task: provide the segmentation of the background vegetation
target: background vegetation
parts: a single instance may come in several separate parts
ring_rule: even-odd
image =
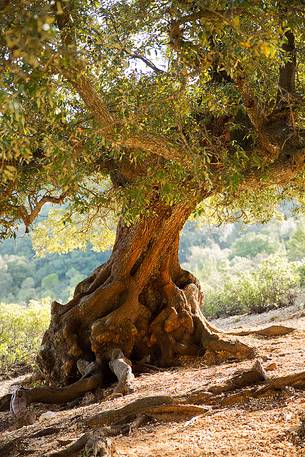
[[[0,304],[0,380],[8,375],[19,374],[30,369],[35,363],[36,354],[41,342],[42,335],[46,328],[50,318],[48,305],[45,300],[40,303],[32,301],[27,307],[17,304]]]
[[[180,245],[180,258],[184,267],[192,272],[200,279],[206,296],[204,314],[210,318],[250,312],[261,312],[277,307],[286,306],[293,303],[300,290],[305,287],[305,216],[285,216],[283,221],[274,220],[265,224],[230,223],[219,226],[202,224],[195,221],[188,222],[182,233]],[[49,322],[49,302],[54,299],[65,303],[73,293],[74,286],[110,256],[110,251],[95,252],[89,244],[85,250],[76,249],[65,254],[50,254],[40,257],[34,251],[30,235],[25,235],[14,240],[9,238],[0,244],[0,372],[2,376],[29,368],[35,363],[35,355],[39,347],[42,335]],[[44,253],[41,243],[39,252]]]
[[[205,291],[209,316],[218,315],[225,313],[251,311],[258,312],[274,305],[278,306],[289,301],[285,292],[304,284],[305,233],[304,216],[290,216],[281,221],[274,220],[266,224],[253,224],[233,223],[220,226],[204,225],[194,221],[188,222],[181,236],[180,249],[180,257],[182,264],[199,278]],[[65,254],[50,254],[40,257],[36,255],[29,234],[15,240],[11,239],[3,241],[0,245],[0,302],[27,305],[31,300],[54,299],[65,303],[73,293],[74,286],[110,256],[110,251],[95,252],[89,244],[85,250],[76,249]]]
[[[192,232],[192,225],[187,226],[182,238],[182,250],[189,235],[192,240],[188,248],[184,248],[186,256],[184,266],[195,274],[201,282],[206,295],[205,307],[204,311],[206,316],[210,318],[249,312],[262,312],[277,307],[293,304],[296,297],[305,284],[305,233],[304,216],[287,217],[284,221],[273,221],[266,224],[226,224],[219,228],[211,227],[203,232],[198,229]]]

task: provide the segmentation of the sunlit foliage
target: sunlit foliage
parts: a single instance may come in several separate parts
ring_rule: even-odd
[[[138,0],[124,1],[77,1],[15,0],[4,2],[1,16],[0,63],[1,67],[0,82],[0,156],[1,168],[0,224],[2,237],[14,235],[17,226],[22,220],[28,230],[45,203],[66,203],[70,216],[69,224],[76,220],[76,214],[82,215],[74,228],[64,229],[65,241],[50,241],[50,234],[61,233],[60,220],[51,215],[48,225],[43,224],[36,230],[36,241],[48,234],[48,248],[52,251],[86,245],[90,224],[94,233],[91,240],[96,247],[109,243],[110,233],[98,235],[107,208],[130,224],[153,209],[156,199],[170,206],[189,199],[196,204],[212,195],[213,211],[223,218],[249,217],[267,220],[282,198],[297,197],[303,206],[305,103],[304,98],[304,2],[266,0],[251,2],[245,0],[187,1]],[[297,60],[297,86],[290,89],[278,80],[294,64],[295,52]],[[291,52],[285,49],[292,35],[296,45]],[[109,176],[111,181],[109,186],[102,185]],[[204,204],[196,212],[208,211]],[[288,76],[293,78],[294,66]]]
[[[19,368],[27,368],[34,365],[37,352],[40,345],[42,336],[49,323],[49,304],[45,301],[42,303],[33,302],[27,307],[17,304],[8,304],[0,303],[0,369],[1,375],[6,375],[15,369],[18,373]]]
[[[39,257],[48,253],[66,253],[72,250],[77,249],[86,250],[89,242],[93,250],[98,251],[105,251],[113,246],[115,232],[113,225],[109,219],[107,226],[105,218],[99,218],[95,211],[89,211],[85,216],[78,214],[70,215],[66,214],[64,210],[54,209],[49,212],[47,219],[42,221],[37,224],[33,232],[32,237],[33,248]]]

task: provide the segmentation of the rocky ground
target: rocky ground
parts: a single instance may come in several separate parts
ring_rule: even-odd
[[[121,428],[121,433],[106,440],[109,455],[116,456],[161,457],[172,456],[224,456],[305,457],[305,400],[304,389],[287,387],[258,397],[252,397],[222,406],[208,406],[205,411],[182,414],[162,414],[141,425],[135,423]],[[112,399],[107,395],[99,401],[91,394],[87,394],[81,402],[63,406],[31,405],[31,411],[35,420],[32,425],[18,427],[8,412],[0,412],[0,456],[12,457],[25,456],[47,456],[53,452],[62,451],[85,433],[92,433],[92,429],[88,428],[87,419],[102,411],[118,408],[140,398],[162,394],[171,395],[184,393],[193,389],[203,389],[215,384],[222,384],[238,370],[244,370],[253,366],[253,361],[224,363],[208,366],[205,359],[186,359],[183,366],[164,371],[142,374],[135,379],[135,392],[127,396]],[[257,348],[257,358],[271,378],[305,370],[305,314],[301,305],[257,315],[247,316],[235,316],[225,319],[219,319],[213,322],[220,328],[233,330],[282,323],[297,330],[287,335],[269,338],[258,336],[244,336],[239,338]],[[0,395],[7,393],[14,383],[22,383],[23,378],[3,381],[0,386]],[[75,452],[69,455],[88,457],[89,452]]]

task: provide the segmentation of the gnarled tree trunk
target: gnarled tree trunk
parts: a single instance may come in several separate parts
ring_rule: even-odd
[[[77,362],[81,359],[96,362],[103,372],[105,381],[110,372],[109,365],[114,350],[120,349],[131,361],[147,360],[157,365],[168,366],[176,362],[180,354],[202,354],[207,350],[227,353],[242,358],[252,356],[254,352],[249,347],[220,333],[209,324],[202,315],[203,295],[199,283],[193,275],[180,267],[178,256],[179,235],[184,223],[193,209],[192,205],[184,203],[170,207],[157,203],[150,217],[143,217],[129,228],[121,220],[118,226],[115,244],[110,259],[76,287],[73,299],[65,305],[54,302],[52,306],[51,321],[50,326],[44,336],[38,359],[39,366],[51,380],[61,384],[68,384],[82,377],[77,368]]]

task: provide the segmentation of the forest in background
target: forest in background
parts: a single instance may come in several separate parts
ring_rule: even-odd
[[[200,280],[206,295],[205,313],[210,317],[250,311],[260,312],[275,306],[285,306],[293,301],[296,290],[304,285],[305,269],[305,235],[304,216],[289,215],[282,220],[274,220],[265,224],[254,224],[232,223],[219,226],[203,224],[196,221],[188,221],[182,233],[180,243],[180,259],[184,267],[194,273]],[[56,300],[64,303],[71,297],[76,284],[86,277],[100,264],[106,261],[111,252],[95,252],[90,247],[85,251],[75,250],[65,254],[49,254],[43,257],[36,255],[32,245],[31,235],[27,234],[14,239],[4,240],[0,245],[0,302],[27,305],[32,300]]]

